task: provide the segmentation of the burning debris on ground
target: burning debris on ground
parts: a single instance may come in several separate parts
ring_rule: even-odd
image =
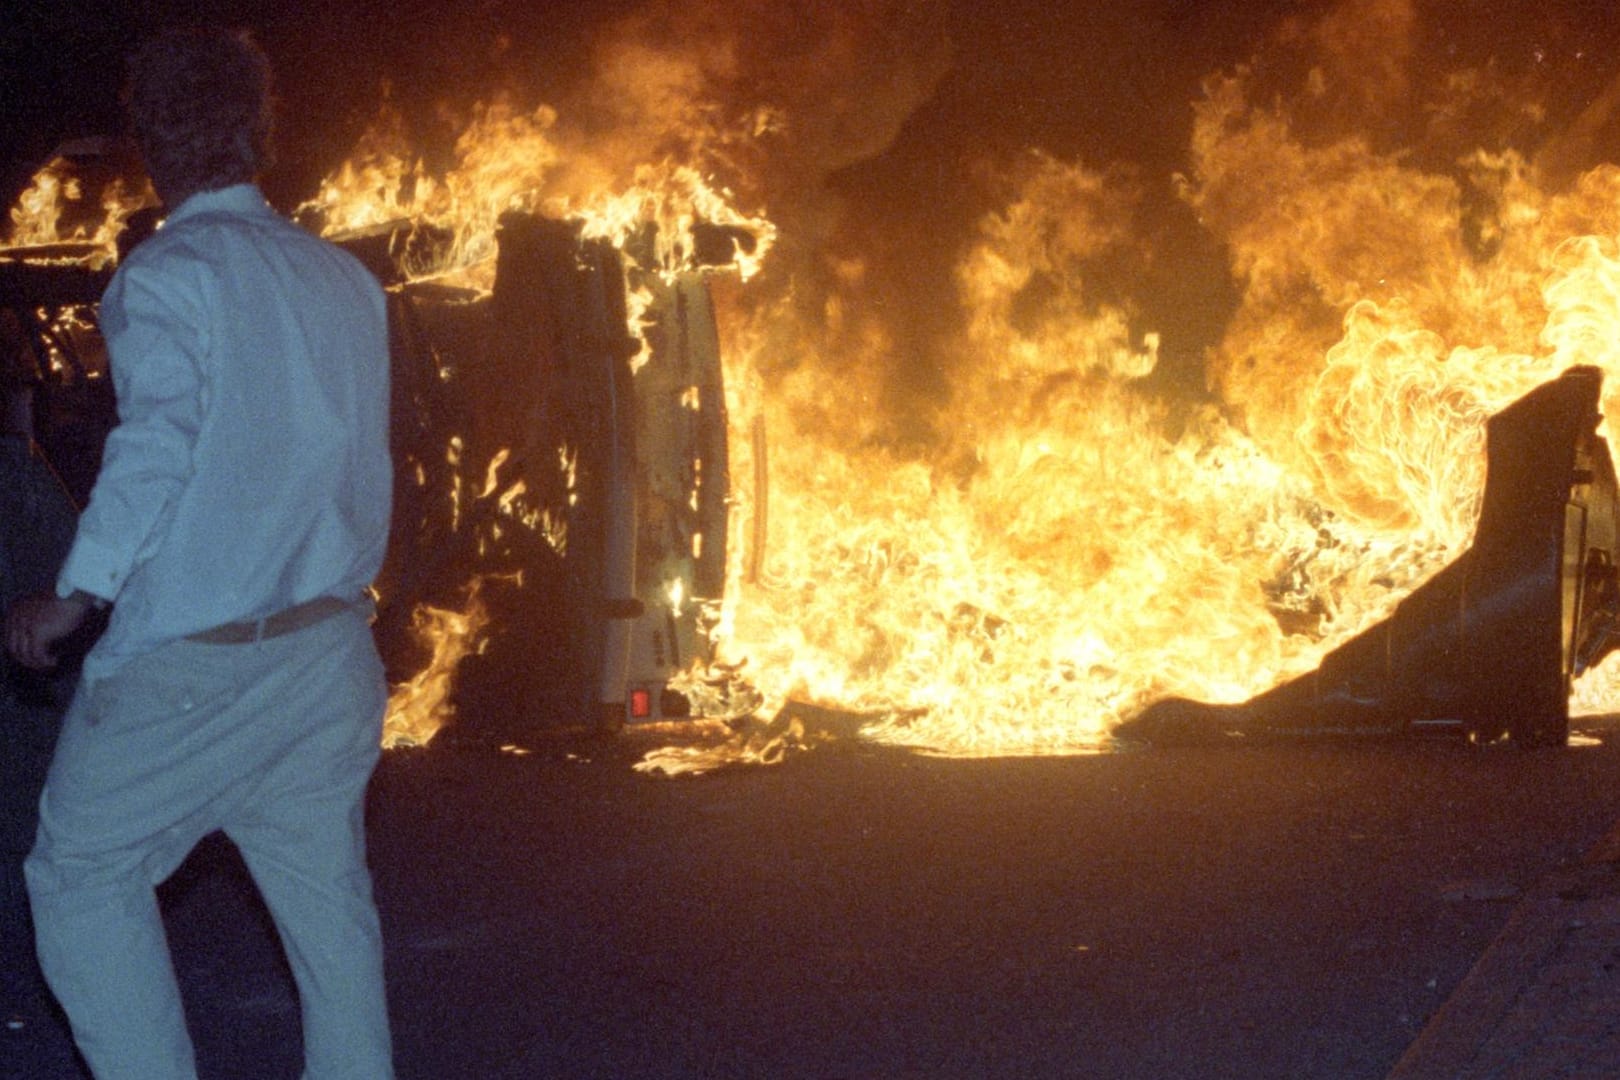
[[[1131,86],[1114,86],[1107,48],[1177,39],[1167,12],[1077,14],[1012,64],[1015,18],[914,5],[701,5],[684,18],[662,3],[607,17],[526,87],[521,34],[493,54],[513,85],[470,89],[399,81],[346,160],[321,159],[299,217],[354,249],[390,284],[395,334],[397,521],[379,626],[399,685],[391,738],[496,740],[684,716],[730,720],[740,760],[780,735],[827,730],[949,754],[1082,753],[1109,747],[1118,727],[1164,701],[1248,702],[1301,680],[1456,572],[1484,525],[1490,418],[1575,369],[1620,370],[1620,192],[1610,25],[1561,7],[1516,15],[1491,44],[1417,0],[1350,0],[1185,16],[1210,39],[1198,49],[1126,51]],[[45,256],[50,209],[35,197],[5,259],[46,290]],[[1570,690],[1577,712],[1615,709],[1612,669],[1583,660]],[[40,292],[11,306],[27,322],[44,310]],[[105,216],[110,229],[143,202],[137,193]],[[1617,382],[1609,377],[1595,407],[1611,416]],[[65,192],[55,165],[35,185]]]
[[[1487,425],[1487,477],[1476,535],[1468,551],[1405,598],[1388,619],[1354,637],[1324,658],[1319,668],[1240,705],[1212,706],[1176,699],[1161,700],[1115,729],[1116,737],[1158,742],[1325,734],[1386,736],[1428,731],[1450,733],[1486,743],[1507,735],[1524,747],[1564,745],[1568,739],[1570,690],[1574,678],[1596,666],[1619,645],[1620,583],[1615,564],[1620,528],[1614,467],[1607,441],[1597,435],[1602,372],[1577,366],[1493,416]]]

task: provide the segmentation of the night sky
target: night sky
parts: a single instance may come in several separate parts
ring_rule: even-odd
[[[385,79],[397,98],[426,112],[441,100],[485,97],[504,84],[553,102],[586,75],[592,40],[634,11],[662,11],[672,37],[714,21],[758,22],[746,35],[794,48],[795,20],[812,34],[816,0],[675,3],[622,0],[364,0],[323,6],[257,0],[211,3],[151,0],[139,5],[106,2],[15,5],[0,41],[0,159],[9,196],[64,138],[117,131],[122,58],[135,40],[159,27],[204,22],[253,27],[278,66],[283,100],[281,172],[268,181],[294,197],[341,158],[374,110]],[[1333,5],[1318,0],[1253,0],[1244,4],[1150,0],[1132,4],[902,0],[848,0],[838,7],[869,13],[873,25],[892,19],[933,26],[950,41],[950,68],[930,99],[915,110],[891,161],[871,170],[873,184],[888,185],[895,170],[955,168],[964,150],[1023,144],[1098,162],[1131,161],[1155,170],[1173,170],[1183,154],[1200,79],[1260,54],[1295,21],[1312,19]],[[1620,65],[1620,18],[1611,5],[1567,0],[1517,5],[1457,0],[1421,4],[1420,51],[1439,63],[1488,63],[1512,70],[1536,62],[1563,65],[1572,100],[1591,95]],[[762,11],[784,12],[765,25]]]
[[[64,138],[115,131],[122,59],[132,43],[159,27],[203,22],[252,27],[279,67],[283,100],[283,168],[298,175],[322,172],[343,155],[347,139],[373,112],[383,79],[407,102],[486,95],[504,81],[546,100],[583,76],[593,36],[634,11],[664,10],[674,35],[707,19],[759,20],[766,8],[783,12],[777,23],[817,10],[816,0],[679,4],[602,0],[394,0],[308,6],[251,0],[207,4],[153,0],[139,5],[106,2],[15,5],[0,41],[0,146],[8,188]],[[1259,53],[1289,20],[1313,17],[1331,6],[1321,0],[1253,0],[1245,4],[1151,0],[1132,4],[902,0],[846,0],[841,8],[935,21],[952,44],[951,70],[907,131],[911,142],[954,150],[965,144],[1028,143],[1060,154],[1170,166],[1181,153],[1200,78]],[[1532,54],[1585,55],[1578,83],[1614,68],[1620,21],[1610,5],[1566,0],[1518,6],[1456,0],[1419,5],[1425,25],[1421,47],[1441,62],[1460,57],[1512,67],[1528,63]],[[793,30],[767,29],[791,47]]]
[[[723,37],[738,43],[726,90],[735,97],[784,98],[813,137],[800,157],[777,168],[816,192],[793,228],[834,218],[843,243],[859,244],[874,268],[873,302],[913,308],[895,322],[930,335],[932,296],[948,288],[955,251],[998,194],[984,175],[1032,147],[1092,167],[1133,169],[1148,194],[1144,216],[1167,250],[1154,269],[1128,268],[1102,278],[1155,300],[1176,317],[1147,310],[1147,323],[1170,324],[1166,349],[1193,357],[1230,313],[1224,264],[1174,194],[1172,177],[1186,165],[1194,102],[1206,77],[1249,62],[1279,97],[1297,93],[1311,63],[1311,35],[1327,12],[1348,12],[1344,34],[1400,5],[1398,0],[1308,0],[1084,2],[936,0],[550,0],[370,0],[319,6],[248,0],[210,4],[158,0],[142,4],[79,3],[27,5],[12,13],[0,44],[0,190],[8,206],[36,167],[65,139],[117,132],[122,58],[137,39],[163,26],[208,23],[252,27],[277,66],[282,102],[278,165],[263,181],[272,202],[286,209],[312,194],[320,178],[342,161],[377,110],[384,89],[421,132],[452,112],[505,89],[527,105],[599,106],[614,89],[593,66],[596,46],[638,18],[644,40],[689,53]],[[1485,141],[1526,151],[1564,128],[1620,76],[1620,8],[1588,0],[1508,5],[1477,0],[1417,1],[1405,67],[1418,83],[1467,66],[1533,90],[1544,111],[1536,122],[1489,134]],[[1367,134],[1381,150],[1412,146],[1417,164],[1442,170],[1456,165],[1452,144],[1423,145],[1424,112],[1418,106],[1367,117]],[[1599,127],[1590,154],[1620,162],[1620,123]],[[840,50],[817,50],[830,26],[865,37]],[[768,211],[776,218],[792,200],[778,197]],[[883,280],[902,283],[883,298]],[[825,105],[843,97],[843,113]]]
[[[429,96],[447,91],[487,92],[493,53],[503,38],[519,40],[518,51],[540,58],[566,40],[577,42],[628,5],[570,0],[539,5],[529,2],[425,3],[420,0],[358,0],[344,4],[303,5],[261,0],[213,3],[150,0],[139,5],[107,2],[16,5],[0,38],[0,160],[7,195],[13,195],[63,140],[119,131],[118,94],[125,56],[142,37],[169,26],[220,25],[252,29],[277,67],[281,99],[280,168],[266,183],[293,198],[309,194],[307,186],[340,160],[374,111],[385,79],[406,95]],[[534,79],[534,90],[543,92],[549,80],[543,73]]]

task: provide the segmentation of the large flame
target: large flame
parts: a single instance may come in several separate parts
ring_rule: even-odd
[[[950,754],[1085,752],[1106,746],[1113,725],[1164,695],[1236,701],[1313,667],[1326,652],[1374,622],[1468,546],[1482,495],[1484,418],[1575,363],[1604,368],[1611,427],[1620,389],[1620,169],[1588,154],[1605,112],[1578,117],[1562,140],[1547,137],[1535,78],[1484,67],[1446,69],[1414,43],[1420,21],[1412,0],[1348,0],[1313,23],[1290,21],[1271,44],[1288,62],[1234,67],[1205,80],[1179,177],[1153,176],[1038,151],[971,173],[1003,193],[951,255],[953,272],[928,309],[948,332],[927,336],[908,323],[924,306],[895,304],[893,238],[862,230],[829,189],[833,171],[880,154],[941,79],[949,52],[911,4],[858,5],[812,5],[816,34],[758,4],[728,25],[723,5],[697,3],[687,19],[657,4],[597,44],[592,83],[552,107],[502,97],[468,110],[447,169],[430,168],[398,112],[388,112],[303,210],[333,232],[408,218],[425,237],[416,271],[489,284],[497,219],[512,208],[576,218],[617,244],[654,234],[648,271],[691,269],[682,240],[694,222],[741,226],[762,241],[740,273],[714,279],[726,360],[733,478],[768,475],[766,484],[736,483],[728,594],[715,623],[718,669],[748,681],[763,716],[805,708],[861,717],[867,736]],[[1235,305],[1217,338],[1198,343],[1201,382],[1164,369],[1165,329],[1145,321],[1152,297],[1123,295],[1108,269],[1151,248],[1150,205],[1173,189],[1176,204],[1226,256]],[[1599,669],[1576,686],[1578,709],[1614,708],[1613,673]],[[426,631],[472,648],[469,624],[437,615]],[[397,725],[420,742],[434,720]],[[899,372],[929,385],[907,398]],[[1619,83],[1591,107],[1614,108]]]
[[[1607,413],[1613,419],[1620,297],[1615,294],[1620,169],[1599,164],[1561,192],[1540,188],[1536,170],[1513,150],[1468,152],[1451,172],[1427,170],[1357,134],[1303,136],[1287,104],[1255,105],[1247,69],[1208,81],[1180,195],[1229,251],[1242,302],[1209,360],[1210,399],[1191,404],[1153,378],[1155,335],[1132,336],[1130,313],[1089,297],[1084,265],[1113,246],[1136,243],[1130,185],[1084,166],[1040,158],[1002,209],[986,218],[958,267],[962,354],[931,455],[896,454],[870,435],[882,391],[850,375],[882,366],[873,358],[819,357],[778,378],[736,415],[764,414],[771,434],[770,540],[761,576],[738,575],[723,657],[747,664],[770,703],[812,702],[870,714],[869,735],[952,754],[1074,752],[1103,746],[1111,726],[1162,695],[1237,701],[1314,666],[1328,650],[1390,612],[1398,601],[1466,548],[1480,507],[1485,417],[1574,363],[1609,371]],[[791,336],[766,311],[732,340],[733,386],[757,385],[763,354]],[[1349,13],[1372,16],[1373,35],[1402,32],[1404,4],[1359,4]],[[1314,67],[1301,94],[1313,105],[1355,68]],[[1579,685],[1578,709],[1613,708],[1602,670]],[[878,354],[891,345],[879,326],[843,337]],[[1450,92],[1480,92],[1482,72],[1447,82]],[[832,335],[801,329],[797,341],[827,341]]]
[[[927,420],[927,446],[894,437],[892,373],[906,333],[864,296],[874,271],[859,251],[835,254],[789,232],[789,261],[758,288],[720,282],[734,477],[753,475],[753,455],[768,452],[768,528],[763,488],[737,483],[728,599],[715,627],[721,668],[752,683],[764,716],[808,706],[862,716],[867,736],[953,754],[1080,752],[1105,747],[1112,726],[1163,695],[1238,701],[1314,666],[1327,651],[1377,620],[1468,546],[1482,493],[1484,418],[1574,363],[1616,370],[1620,168],[1599,164],[1562,190],[1543,189],[1535,168],[1513,148],[1469,149],[1439,169],[1341,123],[1420,92],[1407,78],[1412,9],[1392,0],[1349,3],[1293,42],[1321,54],[1292,95],[1265,99],[1246,67],[1207,80],[1178,197],[1229,253],[1239,306],[1207,354],[1207,386],[1188,389],[1157,370],[1160,335],[1087,275],[1142,242],[1142,178],[1034,152],[1000,179],[1009,193],[957,257],[953,294],[935,298],[956,332],[941,365],[951,376]],[[742,223],[770,239],[770,223],[738,212],[704,167],[789,157],[792,132],[817,129],[774,101],[726,111],[703,98],[715,57],[689,61],[636,41],[606,66],[647,73],[625,93],[644,113],[593,142],[550,109],[479,108],[457,146],[458,170],[435,181],[405,155],[371,152],[336,175],[322,195],[329,221],[353,223],[344,189],[371,191],[375,217],[410,216],[452,229],[457,263],[486,257],[495,216],[513,206],[583,217],[589,232],[622,242],[650,221],[669,242],[696,220]],[[1462,113],[1493,94],[1488,72],[1464,71],[1443,80],[1435,114]],[[647,115],[681,152],[632,164],[649,147]],[[1580,685],[1579,707],[1610,707],[1602,671]],[[807,227],[818,220],[801,185],[780,216]],[[1383,57],[1381,75],[1353,62],[1360,49]],[[720,116],[752,116],[754,127],[714,128]],[[678,270],[676,248],[663,247],[657,265]],[[741,174],[729,182],[753,190],[770,182]]]
[[[130,214],[157,201],[148,183],[133,184],[121,175],[97,177],[103,182],[91,185],[81,173],[90,172],[64,156],[56,156],[36,171],[9,214],[9,228],[0,248],[0,256],[9,251],[32,261],[72,261],[100,267],[116,260],[116,242]]]

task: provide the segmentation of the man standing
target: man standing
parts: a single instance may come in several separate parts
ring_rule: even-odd
[[[86,659],[42,796],[38,837],[25,866],[41,964],[88,1064],[101,1079],[192,1080],[193,1055],[154,891],[205,835],[220,829],[236,844],[271,912],[298,984],[308,1080],[392,1076],[379,924],[365,860],[361,801],[378,756],[386,688],[364,597],[385,553],[390,490],[386,313],[382,289],[354,258],[275,215],[254,184],[269,141],[269,62],[247,36],[210,32],[163,34],[132,57],[126,106],[168,221],[121,264],[100,305],[120,414],[54,594],[17,603],[6,620],[7,647],[26,666],[48,667],[54,647],[96,607],[114,604],[105,632]]]

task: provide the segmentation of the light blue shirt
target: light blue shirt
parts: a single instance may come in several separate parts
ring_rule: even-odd
[[[223,624],[259,618],[320,596],[358,597],[375,578],[386,548],[391,489],[387,323],[384,293],[356,258],[279,217],[250,184],[190,196],[119,268],[100,303],[100,327],[108,345],[120,421],[105,444],[103,463],[56,586],[62,596],[76,589],[116,602],[108,627],[84,664],[86,678],[99,677],[167,642]]]

